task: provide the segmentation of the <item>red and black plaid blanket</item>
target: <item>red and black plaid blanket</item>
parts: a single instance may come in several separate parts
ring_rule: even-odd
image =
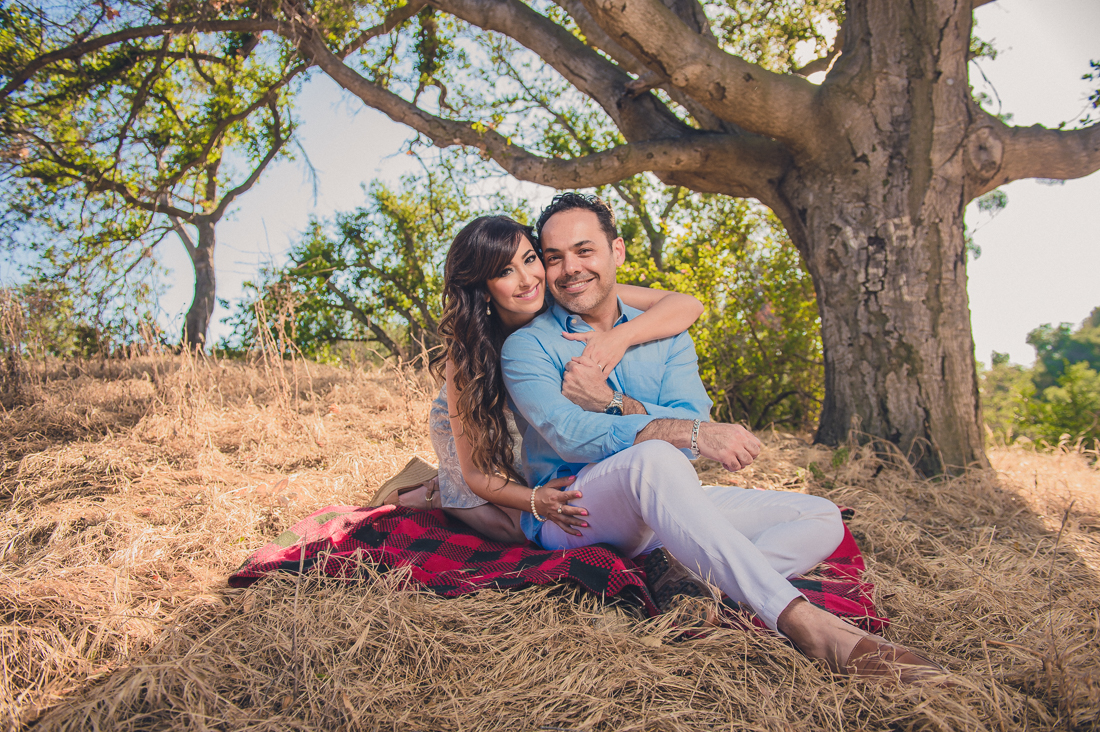
[[[244,587],[269,574],[316,570],[332,577],[351,579],[358,575],[364,561],[385,568],[410,567],[412,580],[443,596],[450,597],[489,588],[504,589],[571,581],[594,593],[640,604],[650,616],[658,612],[648,591],[641,567],[606,545],[599,544],[574,550],[548,551],[532,543],[523,545],[492,542],[438,510],[426,511],[394,506],[371,507],[329,506],[311,514],[252,555],[229,579],[230,586]],[[865,564],[853,538],[845,527],[845,538],[834,554],[815,569],[811,576],[792,579],[792,583],[814,604],[877,633],[887,621],[877,614],[872,598],[873,586],[860,581]]]

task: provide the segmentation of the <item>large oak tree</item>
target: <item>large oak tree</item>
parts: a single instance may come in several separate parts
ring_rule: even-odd
[[[558,0],[557,7],[510,0],[414,0],[383,15],[385,3],[317,2],[173,4],[145,25],[114,31],[132,38],[182,32],[251,32],[284,39],[362,102],[407,125],[436,145],[473,147],[517,178],[559,188],[591,187],[650,171],[665,183],[698,191],[759,199],[779,216],[812,273],[821,315],[827,393],[816,438],[834,444],[854,429],[896,445],[926,474],[985,463],[967,295],[963,217],[967,202],[1010,181],[1030,177],[1071,179],[1100,169],[1100,124],[1073,131],[1011,127],[975,103],[968,79],[973,4],[964,0],[847,0],[834,47],[801,73],[824,68],[826,79],[818,85],[753,51],[752,21],[808,17],[828,9],[826,2],[697,2],[693,0]],[[571,128],[596,125],[597,132],[555,146],[533,133],[527,115]],[[538,102],[539,84],[564,83],[585,102],[567,110]],[[491,69],[506,63],[521,66],[528,84],[493,84]],[[456,84],[457,70],[482,69],[481,84]],[[807,26],[793,23],[788,49]],[[109,33],[81,43],[113,43]]]

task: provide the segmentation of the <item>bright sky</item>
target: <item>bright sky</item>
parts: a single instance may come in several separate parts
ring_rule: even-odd
[[[978,359],[988,363],[992,349],[1010,353],[1013,361],[1030,365],[1035,355],[1025,341],[1026,333],[1042,323],[1079,322],[1100,302],[1100,235],[1095,222],[1100,203],[1100,173],[1057,186],[1022,180],[1005,187],[1009,206],[991,221],[971,207],[967,219],[983,255],[968,266],[972,321]],[[416,161],[397,152],[411,132],[342,92],[325,75],[316,74],[301,97],[302,145],[317,173],[316,188],[300,161],[283,163],[271,169],[254,189],[242,197],[234,215],[218,227],[218,297],[234,300],[242,294],[241,286],[265,260],[282,264],[285,252],[304,230],[311,215],[326,216],[364,203],[363,186],[376,179],[395,182],[400,175],[416,170]],[[1096,0],[999,0],[977,9],[979,35],[1001,51],[996,60],[980,62],[1015,125],[1052,125],[1080,118],[1090,86],[1081,79],[1090,59],[1100,59],[1100,3]],[[165,241],[164,260],[174,271],[163,318],[170,332],[178,332],[191,297],[193,280],[182,246]],[[522,193],[537,206],[548,200],[553,191],[524,184]],[[228,314],[219,306],[211,334],[215,340],[229,331],[219,320]],[[982,76],[974,72],[972,82],[980,88]]]

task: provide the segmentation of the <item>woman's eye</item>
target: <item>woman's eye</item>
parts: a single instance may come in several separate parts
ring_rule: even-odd
[[[512,269],[511,268],[507,268],[501,272],[497,277],[498,278],[506,277],[512,273]]]
[[[533,254],[525,260],[525,264],[531,264],[538,258]]]

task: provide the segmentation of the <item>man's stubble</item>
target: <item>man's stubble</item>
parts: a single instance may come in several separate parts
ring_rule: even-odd
[[[596,285],[583,293],[578,297],[571,297],[564,292],[564,287],[576,280],[581,280],[594,273],[587,272],[582,275],[559,278],[554,281],[552,293],[556,301],[567,310],[578,315],[584,315],[596,310],[604,303],[614,290],[616,282],[614,269],[612,270],[610,280],[603,274],[599,275]]]

